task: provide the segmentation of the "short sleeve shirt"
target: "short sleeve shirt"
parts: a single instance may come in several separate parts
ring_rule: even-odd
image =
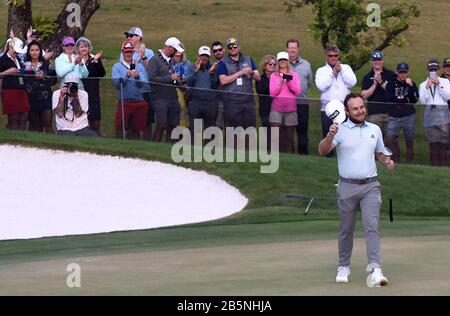
[[[375,153],[383,153],[384,145],[381,129],[376,125],[368,122],[364,122],[361,127],[355,124],[350,120],[348,120],[340,125],[338,132],[333,139],[333,143],[336,147],[338,162],[339,175],[346,178],[353,179],[363,179],[377,176],[377,172],[375,160]]]

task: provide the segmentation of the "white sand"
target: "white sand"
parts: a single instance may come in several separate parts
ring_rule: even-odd
[[[0,240],[37,238],[41,237],[99,233],[153,228],[212,220],[224,217],[242,210],[249,201],[240,192],[217,176],[172,165],[135,159],[97,155],[78,152],[74,153],[1,145],[0,150]]]

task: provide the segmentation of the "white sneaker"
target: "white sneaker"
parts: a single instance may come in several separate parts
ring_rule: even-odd
[[[339,266],[337,270],[336,283],[347,283],[349,282],[348,278],[350,274],[350,268],[348,267]]]
[[[385,286],[388,284],[388,280],[383,274],[381,268],[374,268],[373,272],[372,273],[368,275],[366,282],[367,282],[367,286],[371,288]]]

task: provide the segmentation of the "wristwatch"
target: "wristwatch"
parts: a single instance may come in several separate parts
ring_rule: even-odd
[[[143,58],[142,56],[142,60],[146,60],[147,58],[145,55]]]

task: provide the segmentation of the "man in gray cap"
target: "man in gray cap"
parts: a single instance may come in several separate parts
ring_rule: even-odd
[[[226,127],[237,127],[241,126],[245,129],[251,126],[256,126],[256,107],[253,89],[253,80],[259,81],[261,77],[256,65],[251,57],[243,55],[240,51],[240,47],[238,39],[230,37],[227,41],[228,55],[223,58],[217,70],[217,74],[223,91],[224,113]]]

